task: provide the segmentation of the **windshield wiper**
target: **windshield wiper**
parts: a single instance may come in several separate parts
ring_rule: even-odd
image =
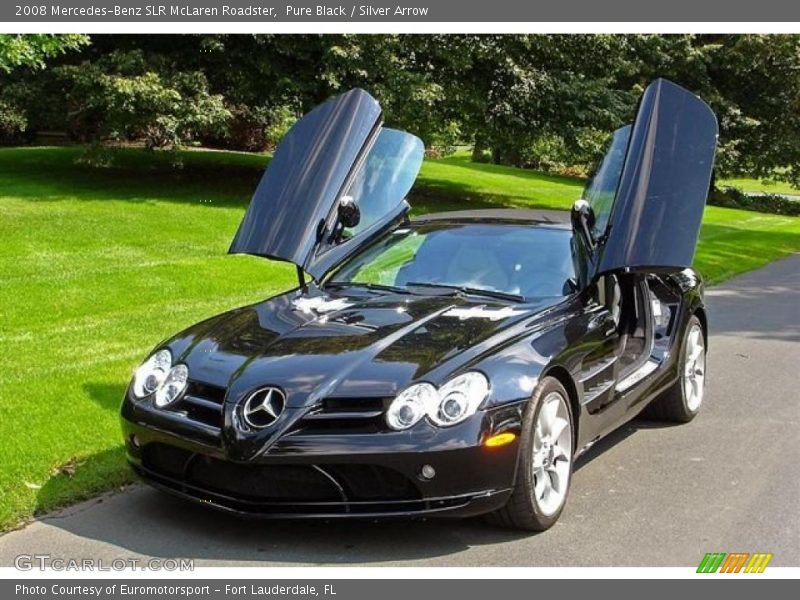
[[[358,287],[370,290],[387,291],[405,294],[412,294],[409,290],[403,287],[382,284],[361,282],[332,281],[324,283],[323,288],[332,287],[338,288],[347,287]]]
[[[501,291],[448,284],[428,282],[407,282],[406,285],[412,287],[439,288],[443,288],[452,290],[457,293],[461,293],[471,295],[477,295],[490,297],[515,302],[524,302],[524,297],[520,295]]]

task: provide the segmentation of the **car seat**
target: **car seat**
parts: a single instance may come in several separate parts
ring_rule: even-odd
[[[503,291],[507,289],[509,281],[504,269],[494,252],[489,248],[473,243],[461,245],[452,258],[446,272],[447,281],[452,283],[471,287],[493,289]]]

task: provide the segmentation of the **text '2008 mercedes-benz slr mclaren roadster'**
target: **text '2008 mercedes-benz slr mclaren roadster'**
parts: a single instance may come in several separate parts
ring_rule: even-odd
[[[704,102],[675,84],[659,78],[644,91],[634,123],[614,132],[606,155],[572,211],[484,210],[435,214],[409,220],[407,199],[424,157],[423,143],[411,134],[383,127],[381,106],[366,92],[355,89],[324,102],[297,122],[281,142],[245,214],[229,251],[295,263],[299,287],[266,300],[212,317],[162,342],[136,371],[122,404],[122,424],[129,461],[138,475],[157,488],[225,510],[249,516],[294,518],[468,516],[489,513],[500,524],[530,530],[545,530],[557,520],[565,504],[575,459],[595,442],[645,409],[660,418],[684,422],[695,417],[703,402],[707,332],[702,280],[691,266],[713,167],[717,133],[716,117]]]

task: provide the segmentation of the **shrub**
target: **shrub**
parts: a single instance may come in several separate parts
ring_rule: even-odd
[[[293,125],[297,119],[295,113],[288,107],[284,106],[280,106],[270,112],[271,119],[266,129],[266,133],[267,149],[273,150]]]
[[[773,194],[748,195],[736,188],[730,187],[725,187],[721,189],[714,189],[708,199],[708,204],[717,206],[792,216],[800,216],[800,201],[788,198],[784,196]]]
[[[64,131],[64,108],[63,101],[59,102],[64,96],[61,86],[53,80],[49,72],[44,71],[29,79],[12,77],[0,87],[0,101],[14,108],[25,116],[27,123],[26,131],[29,137],[41,130],[54,131]]]
[[[516,135],[495,133],[495,141],[501,139],[503,144],[497,143],[492,147],[492,158],[495,163],[506,164],[562,175],[586,177],[603,152],[608,133],[591,128],[578,128],[569,139],[554,133],[539,133],[535,135],[527,135],[522,129]]]
[[[140,52],[122,52],[117,51],[104,56],[96,61],[57,68],[57,74],[65,84],[67,100],[67,125],[70,136],[78,141],[95,143],[106,140],[123,141],[142,140],[148,149],[178,146],[204,135],[221,135],[230,116],[221,96],[210,94],[205,76],[197,71],[162,73],[149,70]]]
[[[24,113],[13,106],[0,100],[0,145],[15,145],[25,141],[28,122]]]
[[[253,152],[261,152],[273,149],[296,119],[294,112],[287,107],[281,106],[273,108],[265,107],[249,107],[245,105],[237,105],[228,107],[231,117],[224,131],[220,134],[203,136],[203,144],[215,147]]]
[[[520,149],[519,153],[524,166],[538,170],[548,172],[560,172],[567,166],[569,158],[569,153],[567,149],[565,141],[561,136],[555,135],[543,135],[535,138],[525,146]]]
[[[461,130],[457,121],[447,121],[442,124],[439,130],[430,134],[427,138],[423,138],[428,145],[426,149],[426,154],[431,157],[435,157],[439,158],[453,154],[456,150],[457,146],[461,139]]]
[[[82,164],[94,167],[109,167],[113,165],[116,153],[114,148],[108,146],[98,142],[88,144],[83,152],[74,160],[78,164]]]

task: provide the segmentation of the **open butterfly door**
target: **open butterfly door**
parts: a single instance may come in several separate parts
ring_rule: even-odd
[[[593,269],[595,275],[620,270],[655,270],[685,268],[691,266],[696,247],[704,208],[711,184],[717,138],[717,120],[709,106],[695,95],[670,81],[659,79],[649,85],[642,96],[634,123],[615,132],[608,152],[585,194],[593,213],[592,235],[597,245]]]
[[[244,253],[292,262],[318,280],[332,267],[358,248],[360,242],[388,228],[409,210],[405,198],[412,186],[423,160],[424,148],[420,139],[407,133],[382,127],[380,105],[366,91],[355,89],[326,101],[297,121],[281,141],[254,195],[230,247],[229,253]]]

